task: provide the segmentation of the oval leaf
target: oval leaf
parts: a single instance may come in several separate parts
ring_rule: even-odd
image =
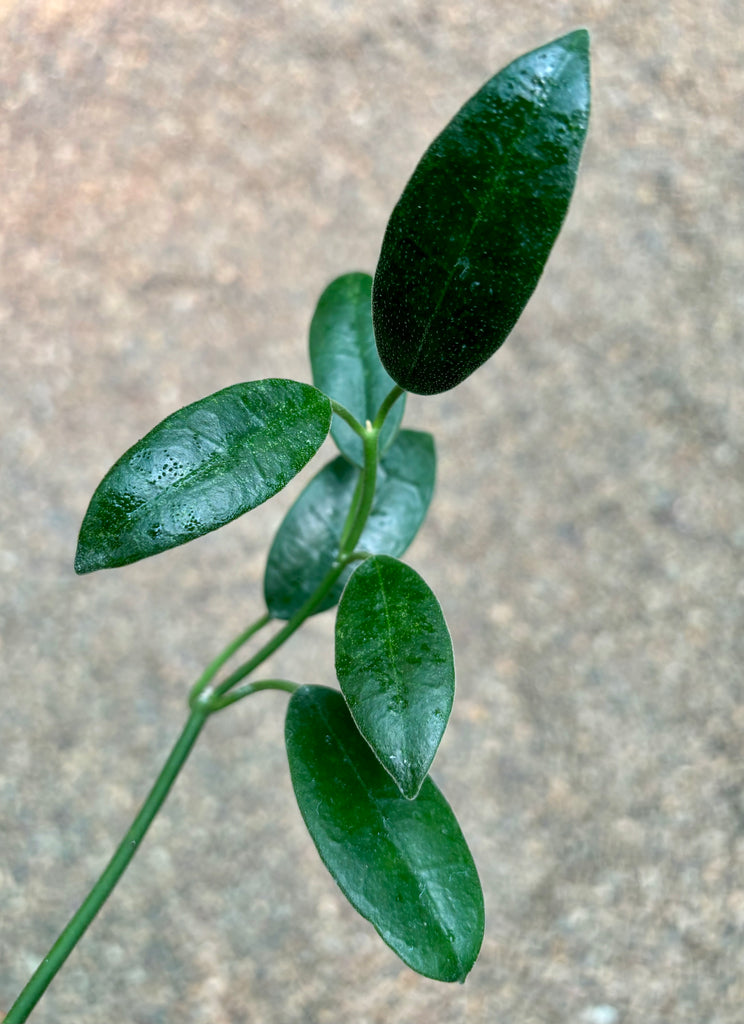
[[[414,801],[402,797],[355,727],[340,693],[323,687],[304,686],[290,700],[286,722],[286,743],[293,787],[304,821],[326,867],[356,910],[374,925],[381,937],[408,966],[424,976],[443,981],[463,981],[476,960],[482,942],[484,927],[483,896],[474,862],[452,810],[433,782],[427,778]]]
[[[350,578],[341,598],[336,621],[335,642],[335,666],[341,689],[358,728],[401,791],[409,799],[416,795],[429,769],[445,729],[453,703],[455,682],[454,658],[450,637],[440,606],[424,580],[409,566],[388,556],[373,556],[361,564]]]
[[[270,549],[264,580],[264,594],[269,612],[275,618],[288,619],[308,600],[330,569],[337,554],[343,527],[360,472],[344,458],[339,456],[311,480],[283,520]],[[378,468],[378,482],[372,511],[357,547],[369,553],[403,554],[413,540],[425,517],[432,497],[435,477],[434,439],[428,433],[402,430]],[[343,587],[354,567],[350,565],[316,612],[333,607],[339,600]]]
[[[310,330],[310,356],[314,383],[322,391],[341,404],[363,425],[367,420],[373,421],[384,399],[394,386],[394,382],[382,366],[377,350],[372,324],[371,303],[372,277],[364,273],[350,273],[335,279],[323,292],[312,320]],[[360,468],[364,465],[363,445],[360,437],[341,419],[334,417],[331,432],[340,451]],[[396,401],[385,421],[379,439],[380,452],[384,452],[394,440],[404,413],[405,395]]]
[[[568,208],[588,123],[590,99],[588,34],[581,29],[521,57],[490,80],[465,105],[427,150],[393,211],[384,238],[373,290],[373,320],[381,361],[394,380],[406,390],[422,394],[440,393],[454,387],[487,360],[508,336],[537,283]]]
[[[75,563],[77,573],[124,565],[184,543],[224,525],[277,493],[314,455],[329,432],[331,414],[330,401],[313,386],[288,380],[270,379],[234,385],[179,410],[161,422],[117,461],[94,493],[81,528]]]

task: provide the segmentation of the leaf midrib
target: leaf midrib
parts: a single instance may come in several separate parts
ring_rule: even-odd
[[[391,827],[389,820],[374,801],[375,810],[383,826],[386,837],[404,864],[409,876],[415,882],[421,896],[421,887],[418,874],[413,870],[410,861],[394,838],[394,831]],[[464,966],[458,954],[452,947],[448,932],[444,927],[438,911],[439,907],[430,890],[428,881],[424,882],[424,890],[429,908],[434,911],[432,916],[442,937],[451,951],[454,960],[461,973]],[[336,741],[345,761],[363,789],[369,792],[367,784],[359,772],[353,759],[349,753],[343,740],[332,727],[321,706],[318,712],[328,731]],[[339,882],[339,884],[349,899],[350,895],[346,890]]]
[[[172,504],[173,495],[179,491],[199,488],[216,471],[226,472],[231,480],[238,480],[242,499],[238,511],[234,511],[201,533],[193,534],[181,528],[177,533],[169,532],[168,537],[185,536],[189,539],[207,533],[225,523],[229,522],[260,504],[281,488],[285,483],[286,466],[279,479],[278,486],[265,495],[261,490],[258,502],[253,498],[246,504],[246,475],[235,471],[245,464],[245,449],[249,439],[259,432],[264,433],[267,425],[266,418],[251,408],[251,416],[261,420],[261,427],[244,432],[238,440],[228,441],[215,451],[207,456],[191,471],[142,500],[137,506],[125,513],[127,524],[118,534],[117,549],[125,547],[141,528],[143,519],[157,518],[162,507]],[[198,437],[199,431],[185,422],[181,427],[189,431],[193,437]],[[135,472],[128,461],[122,468],[126,474]],[[267,477],[261,472],[258,477],[265,483]],[[126,487],[117,487],[117,492],[126,491]],[[271,445],[262,450],[270,454]],[[152,538],[158,548],[157,538]]]
[[[466,252],[477,227],[483,218],[484,209],[490,203],[505,172],[506,165],[514,150],[522,140],[527,131],[544,113],[546,99],[554,83],[555,79],[559,79],[566,65],[573,57],[572,53],[566,51],[558,72],[553,77],[550,86],[546,83],[533,106],[534,114],[527,116],[522,129],[507,148],[502,158],[500,168],[490,188],[483,193],[484,199],[479,205],[464,243],[459,250],[457,260],[452,261],[447,278],[431,314],[427,319],[419,344],[411,363],[410,369],[413,370],[418,365],[422,351],[441,307],[448,292],[459,261]]]

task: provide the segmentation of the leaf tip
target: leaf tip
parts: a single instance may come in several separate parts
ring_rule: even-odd
[[[87,512],[80,529],[74,560],[74,570],[77,575],[85,575],[102,569],[111,568],[123,563],[114,561],[109,550],[102,541],[95,528],[91,529],[89,514]]]
[[[97,566],[79,542],[77,548],[74,560],[74,570],[77,575],[83,575],[93,571],[100,566]]]
[[[557,41],[567,50],[571,50],[578,53],[588,53],[590,46],[590,35],[588,30],[582,27],[567,34]]]
[[[412,772],[407,772],[402,776],[398,772],[393,778],[401,793],[407,800],[412,801],[417,797],[426,776],[420,777]]]
[[[403,757],[392,755],[385,758],[381,758],[381,762],[386,770],[391,776],[401,794],[406,800],[411,801],[416,799],[427,777],[429,764],[424,765],[414,756],[407,756]],[[380,757],[380,752],[376,752],[376,756]]]

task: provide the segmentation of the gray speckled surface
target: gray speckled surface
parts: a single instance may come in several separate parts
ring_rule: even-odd
[[[440,398],[410,401],[407,423],[437,432],[441,468],[433,512],[409,558],[440,596],[456,643],[459,697],[434,774],[457,811],[482,873],[488,917],[483,954],[465,986],[447,987],[412,975],[345,904],[319,862],[293,803],[282,745],[283,695],[266,693],[213,720],[126,878],[33,1015],[38,1024],[175,1024],[415,1024],[501,1021],[505,1024],[739,1024],[744,1003],[744,642],[744,363],[742,356],[744,9],[737,2],[545,2],[306,2],[6,0],[0,4],[0,496],[0,609],[3,694],[0,739],[0,1008],[8,1004],[113,850],[181,725],[186,689],[208,659],[260,609],[263,556],[277,522],[303,481],[220,533],[128,569],[76,579],[71,568],[77,528],[92,489],[119,453],[175,407],[238,380],[285,374],[308,380],[304,338],[317,294],[335,274],[374,267],[387,215],[423,149],[451,114],[489,75],[518,54],[582,24],[593,33],[594,118],[574,205],[540,287],[507,346],[467,383]],[[331,618],[323,616],[272,660],[272,670],[299,681],[332,681]]]

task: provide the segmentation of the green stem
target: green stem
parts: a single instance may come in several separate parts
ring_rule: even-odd
[[[242,686],[238,686],[229,693],[212,701],[211,708],[212,712],[220,710],[251,694],[264,690],[278,690],[292,694],[299,688],[299,684],[283,680],[264,680],[252,683],[247,683]]]
[[[395,403],[405,392],[399,385],[395,385],[383,401],[372,425],[374,429],[380,430],[388,414]]]
[[[342,559],[352,553],[361,536],[371,511],[375,494],[377,471],[379,429],[367,427],[363,435],[364,457],[364,467],[362,471],[362,479],[361,490],[355,519],[339,551],[339,558]]]
[[[339,550],[346,550],[347,539],[356,522],[363,490],[364,480],[364,474],[360,471],[347,517],[342,530],[339,542]]]
[[[395,403],[405,392],[396,384],[383,401],[372,425],[368,421],[364,429],[355,421],[357,432],[364,443],[365,466],[359,477],[350,508],[341,536],[339,546],[339,552],[349,552],[361,535],[361,531],[354,533],[356,524],[360,522],[362,532],[371,511],[376,483],[376,470],[378,458],[378,437],[387,416]],[[370,481],[372,466],[375,471],[375,477]],[[374,435],[374,445],[372,445],[371,435]],[[367,506],[365,513],[363,501]],[[352,419],[351,414],[343,410]]]
[[[350,411],[334,399],[330,399],[333,412],[348,424],[354,432],[363,438],[365,429],[353,415]]]
[[[208,666],[194,685],[189,696],[189,703],[192,705],[222,667],[248,640],[271,621],[272,617],[268,612],[251,624],[222,651]]]
[[[192,711],[161,772],[128,831],[110,861],[82,904],[70,920],[11,1008],[5,1019],[5,1024],[20,1024],[25,1021],[112,891],[134,855],[155,816],[164,802],[177,775],[187,758],[207,718],[207,714],[198,709]]]
[[[332,588],[345,568],[346,560],[340,559],[328,572],[314,593],[286,623],[255,655],[232,672],[223,682],[211,689],[204,689],[192,702],[192,707],[201,707],[207,711],[213,709],[215,700],[234,687],[259,666],[285,642],[312,614]]]

